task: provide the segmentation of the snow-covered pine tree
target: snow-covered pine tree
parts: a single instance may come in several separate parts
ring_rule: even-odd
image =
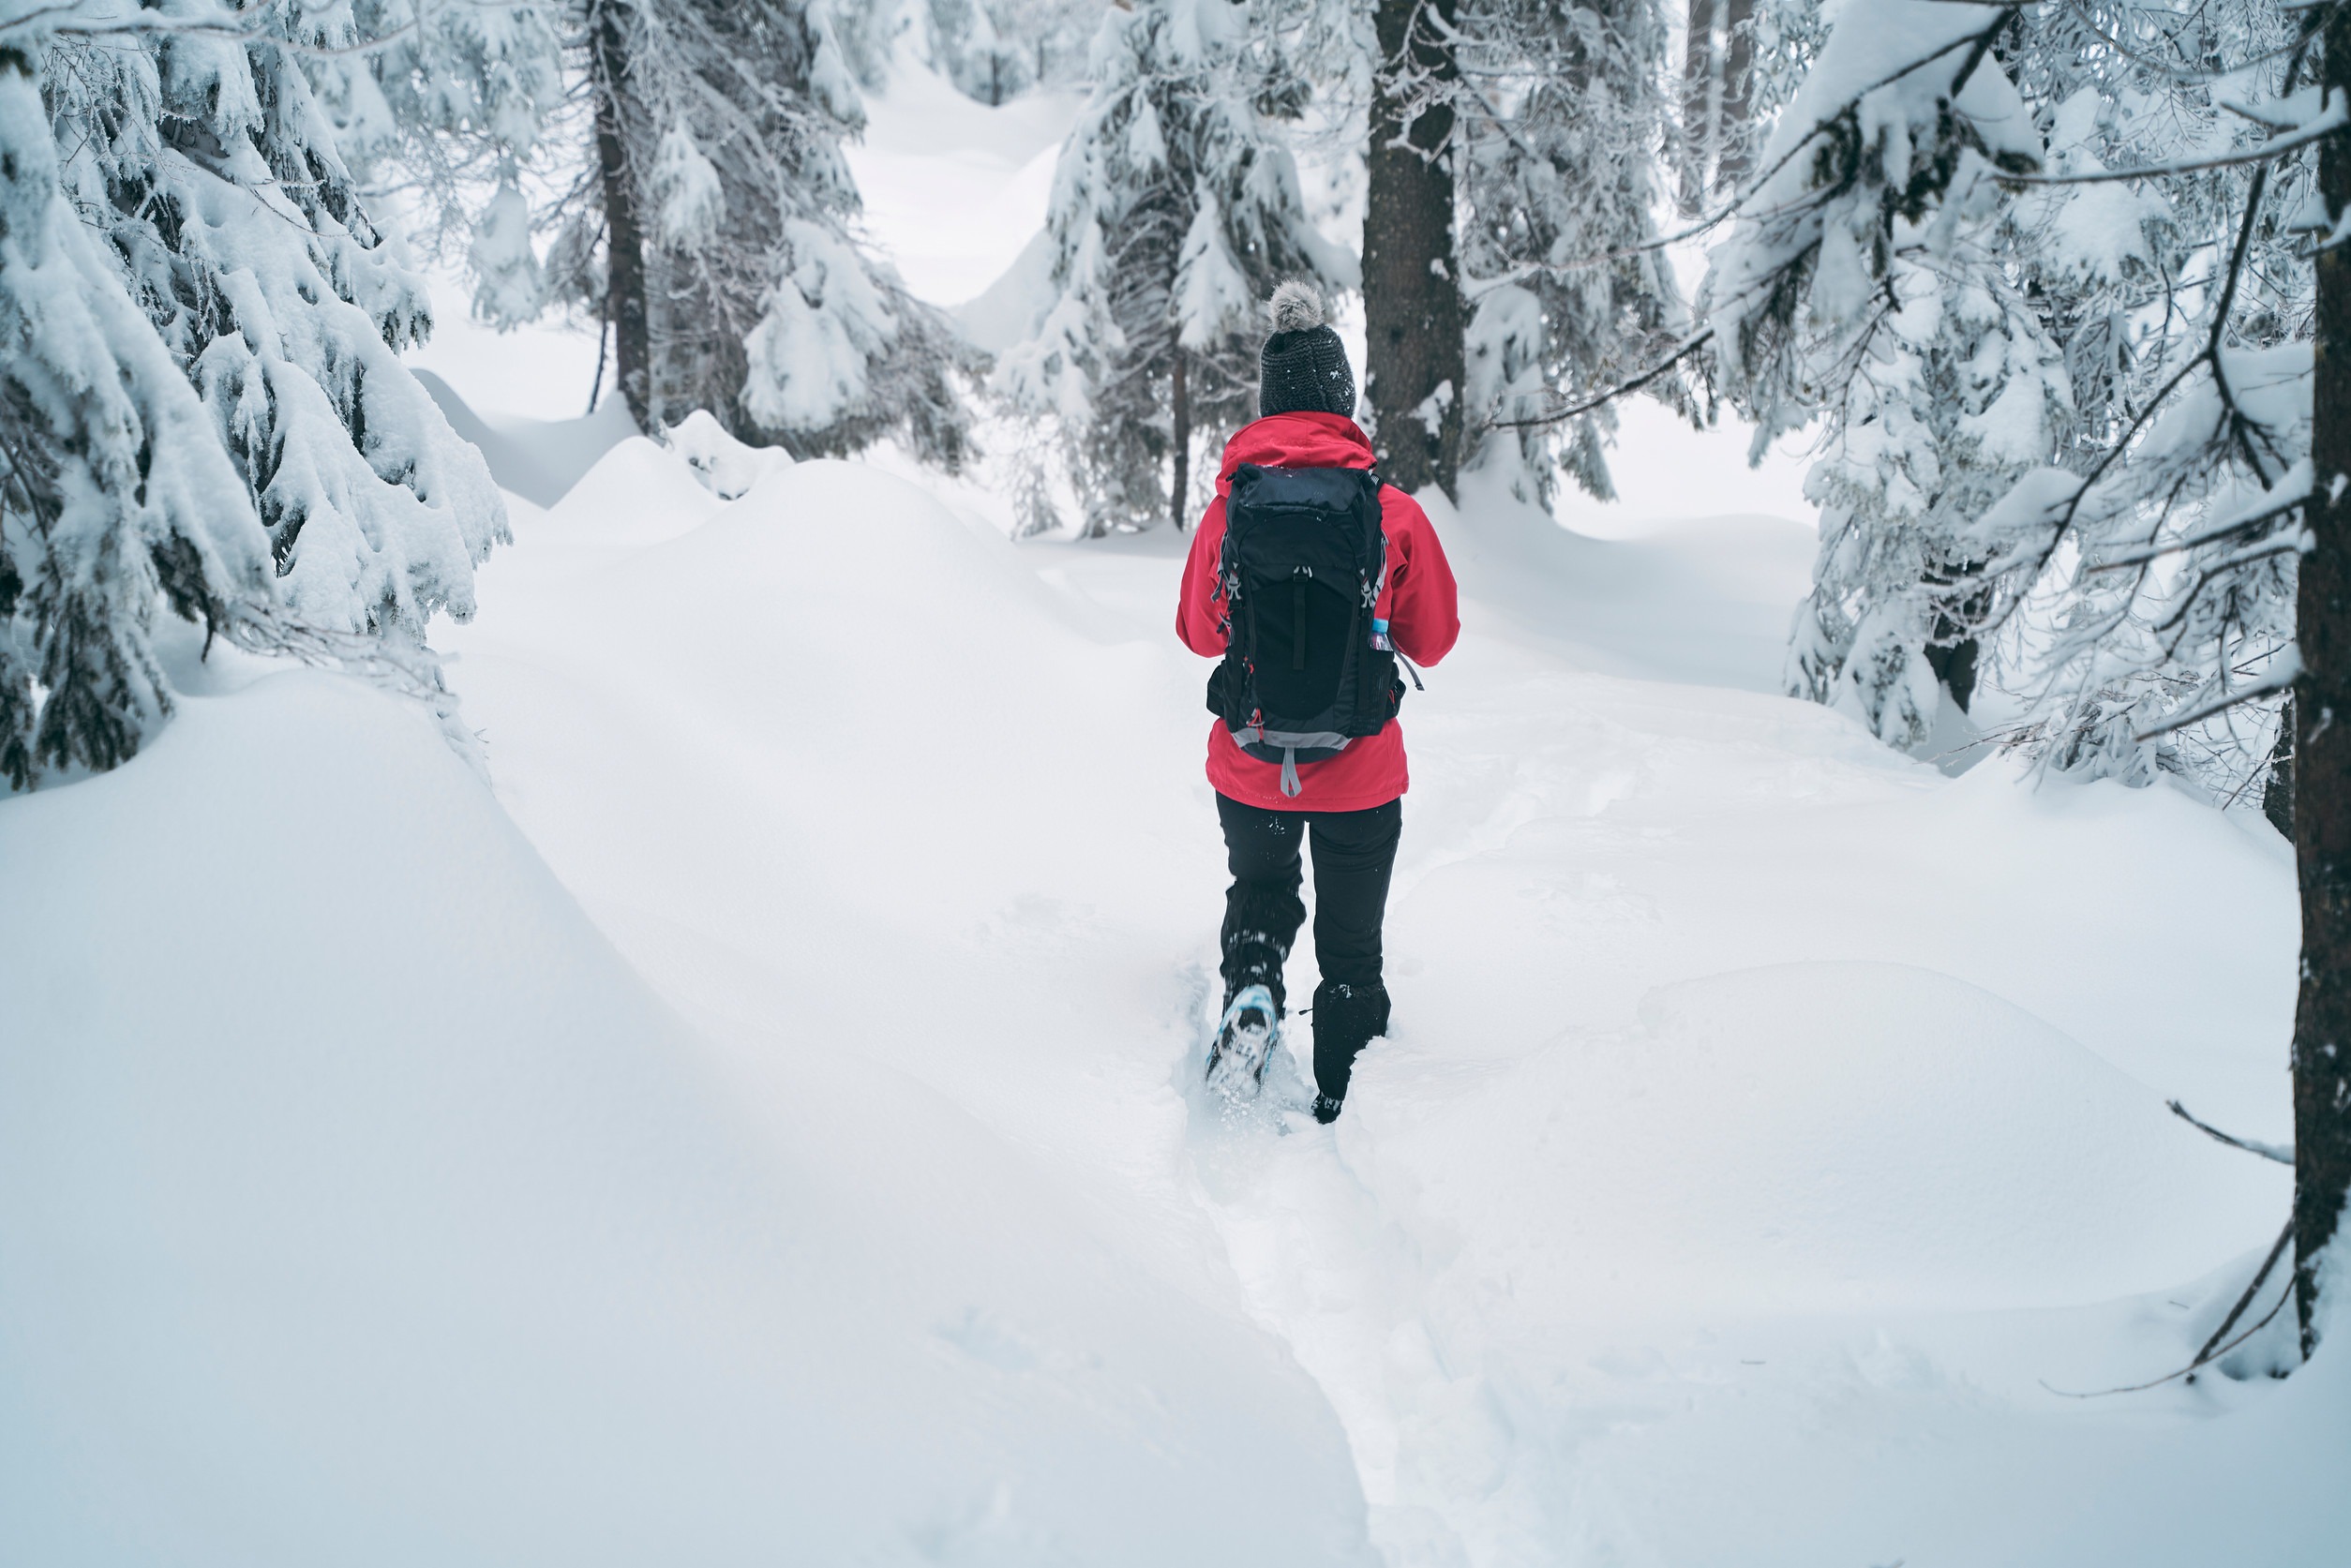
[[[2060,6],[2022,15],[2002,50],[2048,141],[2053,184],[2017,195],[2019,275],[2063,342],[2078,420],[2058,467],[2078,478],[2057,515],[2034,518],[2026,493],[1983,524],[1998,617],[2020,621],[2002,643],[2029,659],[2028,733],[2056,767],[2144,782],[2158,769],[2192,776],[2220,798],[2242,797],[2271,754],[2272,706],[2241,707],[2287,679],[2276,664],[2293,638],[2302,457],[2309,450],[2314,279],[2308,260],[2316,161],[2306,155],[2264,157],[2260,146],[2316,112],[2315,66],[2299,9],[2242,0],[2191,26],[2166,7],[2132,8],[2102,24]],[[2108,177],[2132,167],[2169,168],[2183,156],[2213,166],[2119,182]],[[2045,605],[2059,635],[2044,640],[2033,610]]]
[[[1806,493],[1821,509],[1813,590],[1799,608],[1786,668],[1789,691],[1850,712],[1890,744],[1914,748],[1933,730],[1944,688],[1963,709],[1972,698],[1979,652],[1973,634],[1990,605],[1977,576],[1984,565],[1974,525],[2026,470],[2054,455],[2072,410],[2060,351],[1978,234],[1954,233],[1945,253],[1897,257],[1887,269],[1882,328],[1850,355],[1849,378],[1825,391],[1819,416],[1825,429],[1822,452],[1807,479]]]
[[[1773,432],[1817,421],[1822,448],[1806,490],[1822,510],[1814,589],[1798,611],[1788,661],[1788,690],[1849,711],[1893,745],[1917,746],[1933,728],[1943,687],[1965,708],[1972,696],[1979,651],[1972,634],[1990,609],[1975,523],[2025,470],[2056,455],[2073,410],[2061,352],[2015,269],[2024,238],[1995,188],[1982,186],[1987,157],[2014,168],[2037,167],[2042,149],[2013,89],[1994,61],[1980,66],[1957,109],[1947,115],[1932,90],[1909,100],[1912,134],[1940,139],[1902,154],[1931,172],[1970,156],[1975,205],[1916,201],[1922,183],[1897,169],[1892,217],[1865,233],[1836,225],[1879,222],[1853,206],[1822,217],[1809,292],[1783,322],[1766,313],[1769,329],[1798,333],[1806,368],[1759,409]],[[1834,270],[1843,246],[1868,246],[1862,272]],[[1760,225],[1741,230],[1723,260],[1734,268]],[[1818,94],[1810,85],[1793,113],[1817,113]],[[1834,80],[1843,56],[1831,56],[1819,82]]]
[[[117,267],[61,193],[52,123],[39,97],[38,67],[46,44],[20,10],[0,46],[0,774],[17,790],[52,769],[108,769],[128,759],[172,703],[151,643],[158,607],[213,623],[268,593],[269,543],[207,411],[126,290]]]
[[[322,53],[365,47],[345,10],[238,9],[190,0],[167,11],[98,14],[25,7],[0,22],[0,66],[7,95],[0,294],[5,294],[5,477],[0,477],[1,596],[9,611],[0,707],[0,769],[21,787],[46,769],[118,765],[171,704],[150,645],[156,610],[164,606],[250,645],[371,662],[431,684],[415,655],[433,612],[470,613],[473,566],[504,533],[503,507],[478,454],[457,439],[395,352],[430,325],[421,283],[394,264],[364,211],[304,66]]]
[[[927,0],[930,54],[934,67],[969,97],[998,106],[1026,88],[1033,79],[1028,52],[999,36],[990,8],[977,0]]]
[[[1030,88],[1067,89],[1086,82],[1090,44],[1103,15],[1116,4],[1116,0],[989,0],[985,7],[997,51],[1008,60],[1017,54]]]
[[[1354,260],[1316,232],[1307,216],[1284,127],[1303,108],[1306,89],[1281,51],[1276,30],[1246,6],[1220,0],[1143,0],[1106,18],[1094,48],[1095,90],[1061,154],[1048,217],[1054,294],[1031,335],[1001,356],[993,383],[1019,415],[1058,423],[1057,451],[1078,500],[1086,535],[1149,526],[1167,516],[1187,527],[1194,431],[1219,431],[1253,418],[1263,303],[1279,280],[1299,276],[1331,291],[1355,285]],[[1031,485],[1030,529],[1053,526],[1042,485]]]
[[[397,351],[429,332],[431,315],[422,280],[397,264],[364,208],[303,66],[309,52],[361,44],[348,13],[312,14],[292,7],[246,13],[193,3],[183,19],[215,27],[142,34],[134,49],[59,37],[44,72],[68,201],[106,241],[134,295],[204,397],[268,527],[288,607],[307,624],[350,632],[391,631],[421,642],[424,621],[440,609],[472,613],[473,567],[504,534],[503,505],[478,453],[454,434],[428,396],[399,363]]]
[[[2254,150],[2271,132],[2239,111],[2269,101],[2292,124],[2295,25],[2281,9],[2247,3],[2188,28],[2166,7],[2128,8],[2100,22],[2060,6],[2003,9],[1884,3],[1849,7],[1767,150],[1766,176],[1716,260],[1708,286],[1725,384],[1769,435],[1819,419],[1828,449],[1812,483],[1824,510],[1823,549],[1790,654],[1790,689],[1851,706],[1890,740],[1920,738],[1938,680],[1965,687],[1972,661],[2022,694],[2007,732],[2054,766],[2145,781],[2160,767],[2197,773],[2227,794],[2267,765],[2270,724],[2200,718],[2214,694],[2238,692],[2284,647],[2291,560],[2263,530],[2284,524],[2273,489],[2308,437],[2293,403],[2290,338],[2308,330],[2308,283],[2291,222],[2310,172]],[[2242,501],[2264,520],[2197,543],[2198,520]],[[2165,161],[2185,146],[2224,149],[2208,167],[2172,170]],[[2216,76],[2210,61],[2233,55],[2255,65]],[[2133,165],[2167,171],[2135,180],[2112,177]]]
[[[968,450],[968,417],[954,378],[973,361],[940,313],[912,298],[893,270],[862,248],[852,229],[860,201],[839,146],[862,127],[862,105],[830,29],[822,0],[593,0],[590,35],[612,319],[619,330],[622,389],[641,425],[656,429],[706,407],[738,438],[807,455],[844,453],[895,434],[920,457],[954,468]]]
[[[372,40],[364,50],[316,50],[303,59],[321,104],[336,123],[337,145],[353,178],[373,195],[408,198],[411,241],[436,254],[452,249],[465,260],[475,285],[475,313],[501,325],[531,319],[545,304],[545,282],[532,243],[533,213],[520,187],[544,135],[568,113],[563,37],[573,19],[562,0],[536,4],[468,0],[341,0],[340,4],[309,8],[314,17],[341,11],[349,37]]]
[[[839,0],[831,12],[834,35],[846,65],[861,87],[877,91],[885,85],[891,61],[901,47],[976,100],[998,106],[1033,88],[1067,88],[1085,81],[1088,41],[1113,0]]]
[[[1459,259],[1473,308],[1464,354],[1471,464],[1505,470],[1523,498],[1547,504],[1561,467],[1593,496],[1613,498],[1603,450],[1616,420],[1606,402],[1565,421],[1550,417],[1563,401],[1576,405],[1644,366],[1687,331],[1686,308],[1654,238],[1659,172],[1672,127],[1663,81],[1668,35],[1656,0],[1462,0],[1455,45],[1460,63],[1454,135],[1466,210]],[[1695,390],[1679,370],[1653,381],[1648,391],[1696,417]]]

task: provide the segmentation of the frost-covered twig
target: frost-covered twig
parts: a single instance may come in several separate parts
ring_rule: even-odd
[[[2251,513],[2239,515],[2179,539],[2146,545],[2119,553],[2102,553],[2085,563],[2084,571],[2095,574],[2148,563],[2166,555],[2196,548],[2246,532],[2288,515],[2308,503],[2311,492],[2306,483],[2286,498]]]
[[[2134,733],[2134,739],[2142,743],[2152,741],[2248,703],[2290,689],[2302,669],[2299,652],[2289,648],[2281,655],[2266,677],[2251,685],[2234,688],[2208,701],[2166,717],[2163,722]]]
[[[2342,131],[2351,121],[2340,99],[2317,118],[2296,132],[2236,153],[2113,170],[2102,170],[2079,174],[2060,175],[2004,172],[1994,176],[2001,184],[2018,187],[2076,186],[2163,178],[2247,165],[2265,165]]]
[[[2106,28],[2095,9],[2082,0],[2066,0],[2066,8],[2076,16],[2083,27],[2121,58],[2135,67],[2184,86],[2199,86],[2238,77],[2256,67],[2307,48],[2311,33],[2324,23],[2314,19],[2313,27],[2300,37],[2257,52],[2243,60],[2184,68],[2129,47]],[[2319,14],[2334,9],[2345,0],[2305,0],[2301,7]],[[2037,0],[2015,0],[2020,8]],[[2223,103],[2221,107],[2236,110],[2235,104]],[[2287,8],[2298,8],[2290,0]]]

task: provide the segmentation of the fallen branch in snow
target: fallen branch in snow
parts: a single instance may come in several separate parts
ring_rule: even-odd
[[[2187,1111],[2178,1098],[2166,1101],[2168,1109],[2176,1115],[2220,1142],[2290,1166],[2295,1162],[2292,1148],[2236,1137],[2203,1122]]]
[[[2254,1299],[2255,1294],[2292,1240],[2293,1224],[2290,1217],[2258,1271],[2229,1312],[2198,1351],[2194,1365],[2200,1365],[2211,1355],[2215,1347],[2235,1324]]]
[[[2286,1290],[2262,1318],[2226,1343],[2219,1342],[2242,1315],[2293,1238],[2293,1224],[2290,1218],[2256,1275],[2229,1314],[2188,1366],[2142,1383],[2097,1391],[2074,1392],[2057,1389],[2043,1380],[2038,1380],[2045,1391],[2065,1398],[2085,1399],[2151,1389],[2179,1379],[2190,1378],[2204,1366],[2235,1350],[2269,1325],[2295,1296],[2292,1271],[2288,1271]]]

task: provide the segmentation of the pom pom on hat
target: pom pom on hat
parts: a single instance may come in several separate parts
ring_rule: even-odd
[[[1303,280],[1292,279],[1280,283],[1272,294],[1268,306],[1272,331],[1276,333],[1302,332],[1325,325],[1324,305],[1313,287]]]

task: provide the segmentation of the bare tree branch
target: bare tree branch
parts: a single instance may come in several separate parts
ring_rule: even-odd
[[[1684,341],[1666,358],[1635,376],[1564,410],[1533,418],[1488,421],[1485,429],[1506,429],[1537,427],[1579,417],[1653,382],[1714,337],[1714,328],[1706,327]]]
[[[2218,1142],[2277,1162],[2292,1166],[2295,1158],[2291,1148],[2239,1138],[2221,1130],[2199,1119],[2187,1111],[2178,1098],[2165,1102],[2173,1113]]]

